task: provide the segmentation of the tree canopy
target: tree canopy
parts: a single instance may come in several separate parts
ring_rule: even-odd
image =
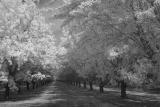
[[[8,81],[12,80],[13,82],[12,83],[19,80],[25,80],[27,79],[29,75],[37,74],[38,72],[42,74],[42,78],[44,74],[48,75],[52,75],[55,71],[51,70],[56,66],[58,66],[58,61],[57,56],[58,54],[62,54],[62,52],[60,52],[61,48],[60,46],[56,46],[55,43],[55,36],[51,28],[51,24],[46,22],[46,20],[43,14],[45,10],[38,8],[36,3],[38,3],[38,1],[32,0],[1,0],[0,3],[0,45],[1,45],[0,49],[1,71],[3,75],[7,77]]]
[[[62,26],[64,33],[64,37],[62,38],[64,47],[68,50],[66,57],[67,57],[71,67],[77,71],[81,77],[89,77],[88,73],[96,75],[96,77],[106,79],[106,75],[109,75],[110,80],[124,80],[128,82],[132,85],[142,86],[147,83],[157,83],[157,78],[158,70],[157,66],[159,66],[159,5],[160,7],[159,0],[67,0],[65,5],[59,8],[59,13],[53,17],[58,20],[60,18],[64,20]]]

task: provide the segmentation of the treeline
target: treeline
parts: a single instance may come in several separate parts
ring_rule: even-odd
[[[4,59],[4,60],[1,66],[2,66],[1,76],[0,81],[1,88],[5,88],[5,95],[4,97],[8,99],[11,91],[12,92],[19,94],[23,91],[23,90],[25,86],[27,90],[34,89],[35,89],[42,86],[47,84],[51,82],[53,79],[52,75],[51,75],[50,71],[48,71],[41,66],[43,65],[36,65],[30,61],[27,61],[23,63],[23,64],[19,66],[18,63],[18,61],[16,57],[11,57],[11,59]],[[9,62],[10,61],[12,62]]]
[[[99,92],[102,93],[104,92],[104,87],[107,86],[112,87],[116,87],[121,89],[121,95],[122,97],[126,96],[126,90],[127,84],[123,81],[117,81],[119,80],[114,81],[114,85],[113,86],[113,81],[109,81],[111,80],[109,76],[110,75],[106,75],[106,78],[105,79],[99,78],[98,79],[97,74],[87,74],[89,75],[85,77],[85,78],[79,75],[72,67],[68,66],[66,66],[66,67],[62,69],[63,70],[59,72],[57,79],[59,81],[64,82],[71,85],[79,87],[87,88],[88,85],[89,87],[89,88],[91,91],[94,90],[93,87],[95,85],[99,87]],[[129,86],[127,87],[131,87],[133,86]]]
[[[51,28],[51,24],[47,23],[46,22],[44,14],[48,9],[40,9],[37,4],[38,4],[38,0],[1,0],[0,3],[0,23],[0,33],[1,37],[0,42],[1,47],[0,48],[0,66],[1,64],[0,71],[0,76],[1,86],[6,89],[5,90],[5,97],[8,98],[11,91],[16,92],[20,92],[21,90],[22,92],[21,87],[25,86],[28,90],[32,88],[34,89],[38,86],[40,86],[49,82],[52,80],[52,76],[55,71],[53,70],[53,66],[58,66],[57,60],[56,59],[56,55],[58,54],[61,47],[55,45],[55,37],[52,29]]]
[[[54,19],[63,19],[62,27],[65,35],[62,39],[67,41],[63,41],[64,46],[68,51],[66,57],[68,64],[64,66],[61,71],[64,69],[72,68],[76,77],[72,78],[72,82],[87,81],[92,88],[92,82],[99,81],[99,86],[103,87],[105,83],[109,83],[112,85],[117,84],[121,84],[121,96],[126,98],[126,87],[147,88],[152,88],[160,86],[159,72],[160,58],[160,44],[159,39],[160,11],[159,12],[160,5],[160,0],[69,0],[66,4],[59,8],[59,12],[55,15]],[[61,73],[67,76],[62,79],[68,78],[70,81],[71,77],[66,73]],[[67,69],[65,72],[69,72]]]

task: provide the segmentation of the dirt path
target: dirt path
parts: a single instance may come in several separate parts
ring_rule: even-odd
[[[55,82],[50,85],[51,86],[46,87],[46,90],[44,91],[37,97],[22,101],[18,101],[12,102],[11,101],[0,103],[0,107],[115,107],[117,106],[107,103],[103,103],[99,100],[94,97],[92,93],[86,90],[85,90],[78,88],[66,85],[66,84],[58,82]]]

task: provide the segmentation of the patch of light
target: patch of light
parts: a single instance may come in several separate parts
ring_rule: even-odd
[[[118,56],[120,54],[116,51],[114,50],[116,49],[113,49],[109,51],[109,56],[114,57],[114,56]]]

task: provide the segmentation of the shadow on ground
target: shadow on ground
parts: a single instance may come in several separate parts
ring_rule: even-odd
[[[109,90],[102,94],[99,93],[98,90],[90,91],[87,89],[76,87],[60,82],[53,82],[53,83],[43,89],[43,91],[38,92],[37,90],[38,96],[37,93],[34,97],[34,94],[29,98],[25,100],[17,101],[9,101],[0,103],[0,107],[160,107],[160,99],[158,95],[156,96],[148,94],[142,94],[138,95],[137,93],[128,93],[128,98],[124,99],[121,99],[120,97],[120,93],[117,91]]]

